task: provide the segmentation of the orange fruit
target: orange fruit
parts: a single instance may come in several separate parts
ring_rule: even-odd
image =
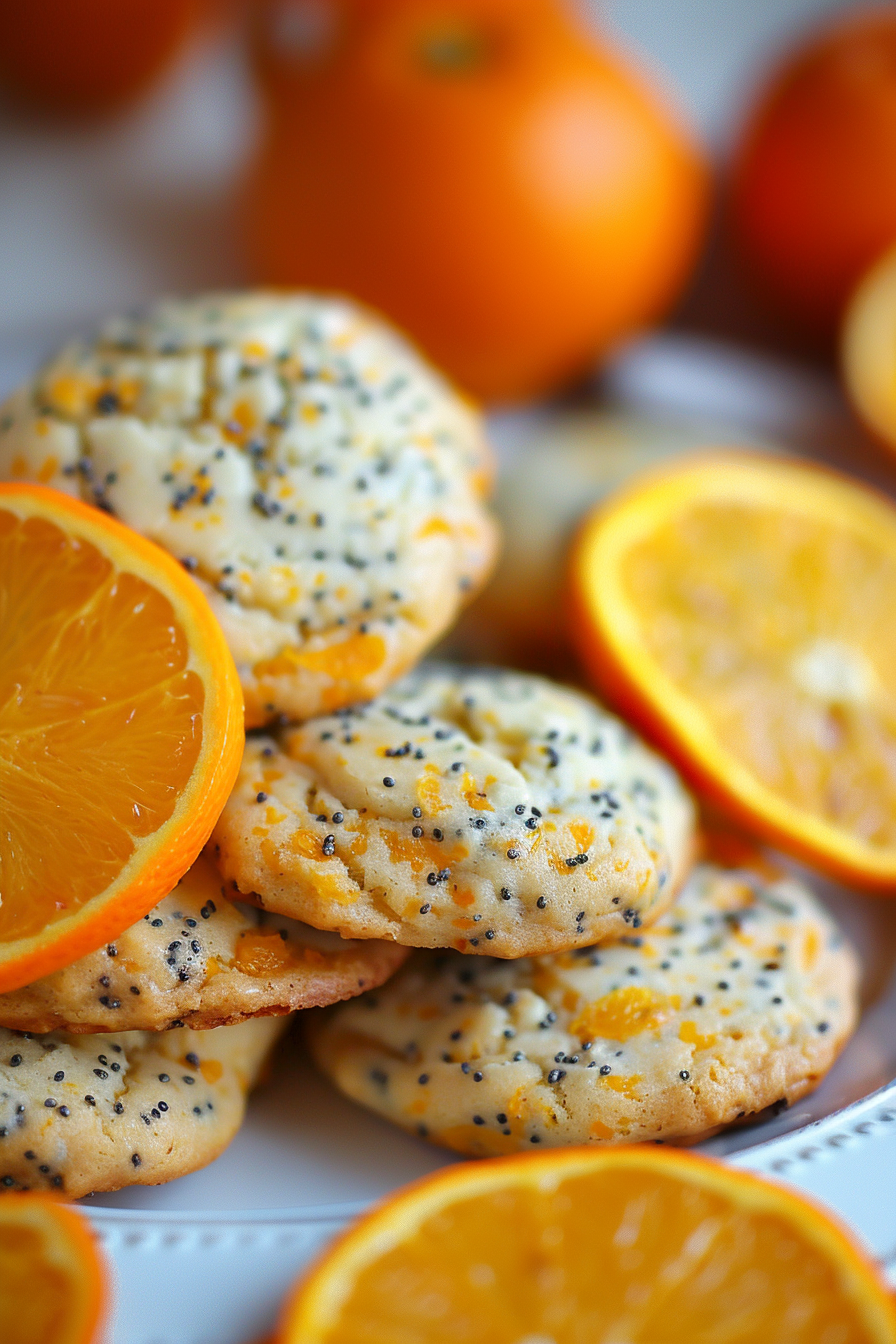
[[[94,113],[108,110],[138,97],[169,64],[192,32],[203,0],[37,0],[32,3],[0,5],[0,84],[31,105],[59,113]]]
[[[290,9],[277,0],[260,0],[252,9],[255,63],[267,104],[266,134],[244,192],[244,212],[255,277],[261,281],[349,292],[385,313],[409,332],[462,387],[491,402],[533,397],[573,379],[613,342],[664,313],[679,293],[696,255],[707,209],[705,165],[660,92],[607,45],[599,44],[579,28],[568,4],[552,0],[380,0],[336,0],[330,5]]]
[[[492,577],[447,637],[449,655],[465,661],[488,662],[537,671],[561,680],[575,678],[577,670],[564,603],[568,548],[578,526],[600,500],[636,473],[693,449],[695,426],[679,419],[664,421],[639,414],[588,406],[554,409],[515,431],[512,469],[498,472],[493,504],[501,529],[503,545]]]
[[[327,1250],[289,1301],[281,1323],[280,1344],[443,1344],[451,1339],[473,1344],[764,1344],[771,1340],[810,1344],[827,1339],[859,1344],[894,1344],[896,1318],[890,1294],[875,1267],[826,1213],[791,1191],[730,1167],[670,1149],[571,1149],[450,1166],[390,1197]]]
[[[849,292],[877,255],[896,237],[896,12],[891,6],[850,13],[811,39],[777,73],[752,116],[733,166],[732,223],[740,248],[770,302],[784,315],[819,335],[832,336]]]
[[[107,1271],[88,1223],[84,1216],[41,1194],[5,1193],[0,1201],[0,1337],[4,1344],[94,1344],[98,1337],[98,1330],[108,1297]]]
[[[846,388],[858,413],[869,429],[891,449],[896,451],[896,308],[896,245],[865,274],[851,298],[845,313],[841,336],[841,359]]]
[[[234,662],[205,597],[179,564],[158,547],[96,509],[40,485],[0,484],[0,926],[0,991],[12,990],[71,962],[129,927],[170,891],[198,855],[222,809],[237,774],[243,747],[242,698]]]
[[[824,468],[754,453],[699,456],[636,479],[591,516],[579,536],[572,559],[573,633],[585,662],[610,699],[660,743],[705,794],[759,834],[837,876],[872,889],[896,890],[896,636],[896,508],[887,498]]]

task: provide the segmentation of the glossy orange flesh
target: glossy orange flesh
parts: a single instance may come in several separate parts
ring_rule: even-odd
[[[581,651],[604,692],[661,742],[700,786],[758,832],[835,874],[884,891],[896,891],[896,687],[892,677],[896,648],[892,611],[896,592],[896,510],[886,498],[821,468],[769,457],[700,457],[635,481],[597,512],[583,530],[572,563],[574,627]]]
[[[728,1167],[686,1154],[645,1148],[573,1149],[452,1166],[394,1195],[325,1252],[286,1307],[279,1344],[441,1344],[454,1338],[468,1344],[736,1344],[766,1344],[771,1338],[802,1344],[833,1338],[845,1344],[894,1344],[896,1321],[891,1297],[874,1266],[821,1209],[784,1189]]]
[[[56,1344],[94,1344],[108,1295],[106,1270],[85,1217],[43,1195],[7,1193],[0,1198],[0,1337],[4,1344],[35,1344],[39,1340]]]
[[[67,963],[128,927],[171,889],[196,856],[224,802],[240,758],[241,700],[232,660],[203,596],[182,569],[159,549],[98,512],[40,487],[0,486],[0,798],[4,799],[0,843],[0,988],[9,989]]]

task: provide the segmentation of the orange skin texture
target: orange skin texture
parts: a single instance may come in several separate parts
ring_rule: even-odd
[[[338,0],[334,30],[306,53],[277,44],[273,0],[260,0],[254,14],[254,63],[267,103],[266,133],[243,194],[247,239],[256,279],[351,293],[396,320],[465,390],[487,401],[526,400],[571,381],[616,340],[659,317],[673,302],[690,272],[702,235],[708,196],[706,169],[697,151],[647,81],[577,28],[558,0],[454,0],[450,8],[416,0]],[[438,66],[439,41],[456,42],[467,56],[455,67]]]
[[[337,1304],[346,1293],[350,1298],[354,1275],[383,1255],[420,1221],[478,1194],[495,1190],[533,1187],[542,1182],[573,1180],[577,1174],[630,1172],[642,1189],[651,1179],[672,1179],[695,1190],[710,1190],[729,1203],[732,1215],[771,1211],[794,1227],[830,1261],[831,1271],[850,1277],[855,1297],[867,1304],[868,1333],[862,1332],[862,1339],[880,1338],[881,1344],[896,1337],[896,1310],[889,1287],[874,1261],[826,1209],[788,1187],[691,1152],[640,1145],[600,1149],[574,1147],[536,1154],[518,1154],[451,1165],[414,1181],[378,1203],[329,1244],[290,1293],[281,1312],[276,1344],[335,1344],[340,1338]],[[537,1263],[540,1248],[532,1247],[532,1263]]]
[[[0,84],[22,100],[41,109],[58,113],[97,114],[127,103],[142,93],[171,62],[194,28],[202,0],[29,0],[0,8]]]
[[[8,1192],[0,1202],[0,1228],[20,1227],[42,1232],[50,1244],[58,1249],[70,1275],[77,1275],[67,1294],[67,1321],[61,1333],[54,1335],[53,1344],[93,1344],[99,1337],[99,1328],[107,1313],[109,1300],[108,1269],[88,1220],[83,1214],[61,1203],[51,1195],[31,1192]],[[32,1288],[36,1293],[47,1287],[41,1265],[35,1263]],[[0,1323],[14,1312],[19,1313],[16,1303],[0,1303]]]
[[[795,325],[829,342],[847,298],[862,273],[896,235],[896,11],[890,7],[855,12],[808,43],[772,81],[752,118],[734,164],[731,205],[732,227],[738,247],[768,302]]]
[[[170,892],[201,852],[237,778],[245,742],[243,699],[237,671],[221,629],[204,595],[175,559],[152,542],[101,511],[50,488],[34,484],[0,483],[0,509],[8,508],[22,516],[48,519],[70,535],[85,537],[121,570],[152,579],[171,602],[194,650],[201,651],[205,701],[203,711],[203,745],[193,772],[171,815],[139,851],[140,862],[131,866],[129,879],[110,895],[102,892],[69,917],[54,924],[41,935],[0,950],[0,992],[19,988],[76,960],[121,934]]]

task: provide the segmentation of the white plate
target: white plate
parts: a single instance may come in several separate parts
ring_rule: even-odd
[[[246,1344],[267,1328],[286,1289],[317,1248],[374,1198],[455,1158],[349,1103],[310,1067],[297,1028],[283,1046],[271,1080],[254,1096],[246,1123],[229,1150],[209,1168],[162,1187],[130,1189],[84,1201],[115,1262],[120,1279],[114,1344]],[[838,1210],[863,1236],[896,1277],[896,1013],[896,904],[848,894],[814,879],[814,884],[861,951],[865,970],[865,1010],[856,1036],[820,1088],[796,1107],[760,1124],[731,1130],[698,1146],[700,1150],[793,1182]]]
[[[246,1123],[229,1150],[213,1166],[163,1187],[130,1189],[83,1202],[114,1260],[118,1281],[112,1344],[247,1344],[269,1328],[285,1290],[318,1247],[375,1197],[455,1159],[350,1104],[309,1068],[297,1030],[281,1049],[271,1081],[253,1097]],[[863,955],[865,1011],[857,1035],[818,1092],[791,1110],[756,1126],[731,1130],[700,1145],[701,1150],[792,1182],[830,1204],[862,1234],[885,1265],[896,1272],[896,965],[896,904],[862,898],[813,881]],[[617,359],[607,378],[611,398],[633,408],[743,427],[744,433],[842,462],[892,489],[895,476],[855,430],[833,386],[818,378],[717,345],[673,336],[644,341]],[[549,409],[534,416],[503,416],[494,426],[503,457],[512,457],[515,442],[552,414]],[[13,379],[0,367],[0,383]]]

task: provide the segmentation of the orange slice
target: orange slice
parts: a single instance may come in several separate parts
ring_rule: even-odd
[[[106,1268],[85,1217],[41,1194],[9,1193],[0,1198],[0,1338],[4,1344],[35,1344],[39,1340],[54,1344],[90,1344],[98,1338],[98,1329],[108,1296]]]
[[[896,451],[896,246],[885,253],[863,278],[851,299],[844,318],[841,340],[841,356],[845,384],[856,409],[870,430],[885,443],[891,451]]]
[[[124,931],[172,889],[202,849],[236,778],[244,740],[241,691],[232,658],[206,599],[180,565],[155,545],[95,509],[40,486],[0,485],[0,991],[12,990],[69,963]]]
[[[886,498],[821,467],[752,454],[697,457],[637,480],[593,514],[580,535],[572,561],[575,636],[586,662],[609,698],[666,748],[696,785],[756,832],[821,868],[867,888],[896,892],[896,509]]]
[[[875,1266],[823,1211],[790,1191],[726,1166],[684,1153],[636,1147],[609,1149],[569,1149],[448,1167],[389,1198],[328,1249],[288,1303],[281,1323],[280,1344],[441,1344],[672,1344],[817,1344],[824,1339],[850,1344],[892,1344],[896,1339],[896,1311]]]

